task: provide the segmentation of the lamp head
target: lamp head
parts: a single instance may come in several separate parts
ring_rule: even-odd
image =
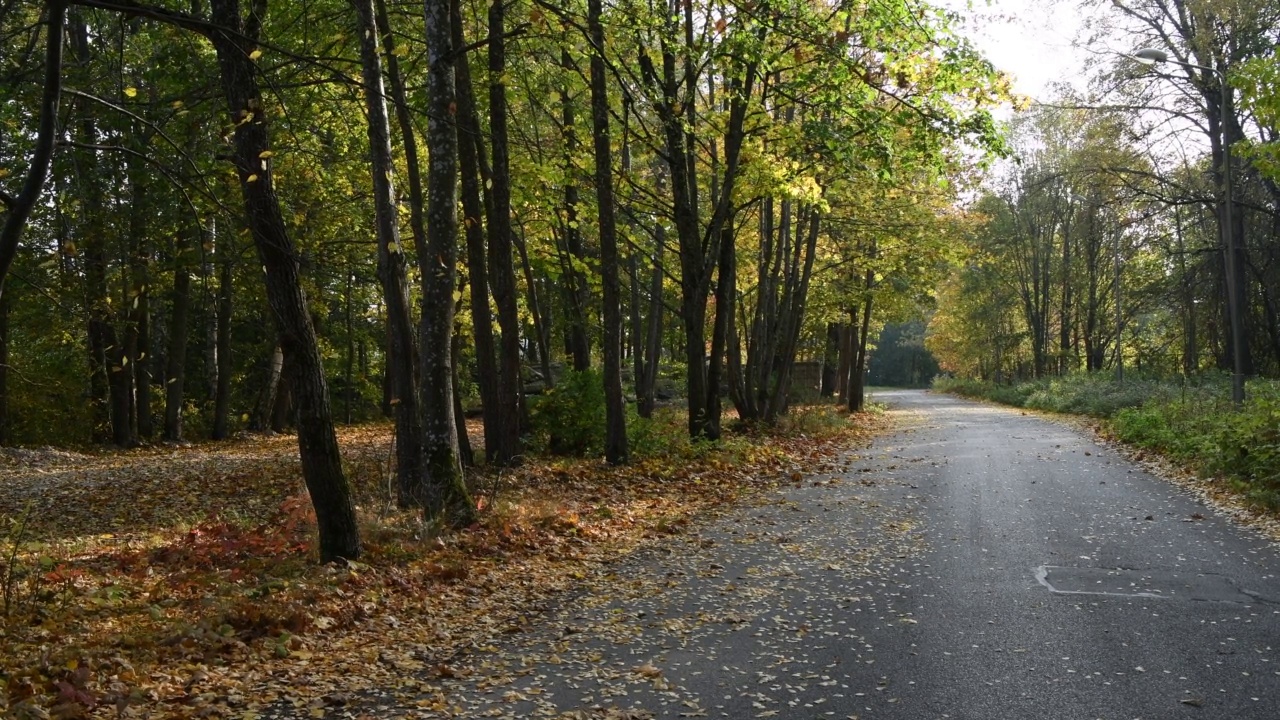
[[[1144,48],[1133,53],[1132,57],[1142,64],[1150,66],[1159,63],[1167,62],[1169,59],[1168,53],[1163,50],[1156,48]]]

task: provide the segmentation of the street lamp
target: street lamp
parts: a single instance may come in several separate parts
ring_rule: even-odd
[[[1227,130],[1231,112],[1232,92],[1224,73],[1214,68],[1173,59],[1163,50],[1156,48],[1139,49],[1131,56],[1139,63],[1150,66],[1159,63],[1169,63],[1212,73],[1220,83],[1220,129],[1222,149],[1223,213],[1220,219],[1220,231],[1223,248],[1227,290],[1227,300],[1233,360],[1232,387],[1232,402],[1237,409],[1241,406],[1245,398],[1244,381],[1243,280],[1237,273],[1243,269],[1241,248],[1234,231],[1231,156],[1230,144]]]

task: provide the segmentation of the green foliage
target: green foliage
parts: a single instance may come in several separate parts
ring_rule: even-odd
[[[1140,406],[1147,399],[1160,396],[1165,386],[1157,381],[1138,379],[1129,379],[1119,383],[1112,376],[1101,377],[1097,374],[1089,375],[1080,373],[1037,383],[1027,383],[1037,388],[1024,400],[1023,407],[1054,412],[1086,415],[1103,418],[1112,416],[1121,409]]]
[[[1280,510],[1280,384],[1273,381],[1256,381],[1250,384],[1250,398],[1240,411],[1236,411],[1225,401],[1227,389],[1224,381],[1211,388],[1196,389],[1184,397],[1152,401],[1141,407],[1124,410],[1117,414],[1110,425],[1118,438],[1133,444],[1158,451],[1204,474],[1223,477],[1253,505]]]
[[[689,443],[684,414],[674,407],[664,407],[656,410],[651,418],[644,418],[635,413],[633,408],[629,408],[627,421],[628,441],[633,460],[669,457],[676,453],[691,452],[707,443]]]
[[[1259,124],[1273,129],[1280,125],[1280,65],[1277,61],[1277,51],[1273,47],[1269,56],[1254,58],[1242,64],[1232,78],[1233,84],[1241,88],[1241,106],[1252,114]],[[1251,160],[1259,171],[1273,180],[1280,178],[1280,141],[1259,142],[1246,139],[1239,151]]]
[[[902,387],[926,387],[932,378],[939,373],[938,361],[924,345],[925,325],[920,319],[905,323],[893,323],[886,325],[882,331],[870,359],[868,380],[871,385]]]
[[[1217,450],[1211,469],[1231,479],[1253,504],[1274,509],[1280,509],[1280,384],[1272,382],[1251,384],[1252,395],[1242,411],[1224,414],[1213,437]]]
[[[605,439],[605,399],[602,374],[598,370],[589,369],[584,371],[566,371],[554,388],[547,389],[543,394],[529,400],[531,425],[530,430],[533,447],[539,447],[557,455],[588,456],[602,453]]]
[[[946,376],[939,376],[933,380],[932,388],[937,391],[952,393],[972,398],[989,400],[1019,407],[1024,406],[1028,397],[1039,388],[1035,383],[1021,383],[1014,385],[1002,385],[970,378],[962,378]]]
[[[1150,400],[1167,397],[1176,390],[1167,383],[1154,379],[1130,378],[1118,383],[1112,375],[1078,373],[1067,376],[1022,382],[1012,385],[1002,385],[980,380],[945,377],[935,378],[933,389],[1020,407],[1046,411],[1109,418],[1122,409],[1137,407]]]
[[[83,344],[57,316],[71,308],[57,306],[30,290],[28,284],[12,279],[4,289],[17,297],[10,320],[9,418],[12,442],[21,446],[54,444],[62,446],[80,445],[86,441],[92,421],[84,396],[87,390]]]

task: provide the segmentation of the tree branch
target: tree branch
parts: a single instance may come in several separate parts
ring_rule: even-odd
[[[66,3],[62,0],[50,0],[47,5],[47,20],[45,80],[41,101],[37,137],[30,165],[20,193],[17,198],[5,203],[9,210],[0,229],[0,293],[3,293],[3,282],[16,256],[20,239],[26,223],[42,192],[51,163],[57,134],[57,120],[60,95]]]
[[[186,29],[208,37],[216,32],[227,33],[229,29],[190,14],[127,0],[69,0],[69,4],[86,7],[115,11],[128,16],[152,19]]]

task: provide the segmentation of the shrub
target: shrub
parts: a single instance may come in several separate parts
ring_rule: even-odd
[[[535,397],[530,398],[531,444],[541,447],[555,455],[588,456],[603,453],[605,438],[606,413],[602,373],[593,369],[582,371],[566,371],[554,387]]]
[[[627,429],[629,448],[633,459],[644,459],[670,456],[683,451],[690,445],[682,412],[675,408],[657,408],[651,418],[644,418],[635,413],[634,407],[629,407]]]
[[[1280,385],[1273,383],[1252,383],[1250,401],[1238,412],[1228,412],[1221,418],[1213,438],[1216,451],[1212,457],[1211,469],[1230,478],[1252,503],[1274,509],[1280,509]]]

